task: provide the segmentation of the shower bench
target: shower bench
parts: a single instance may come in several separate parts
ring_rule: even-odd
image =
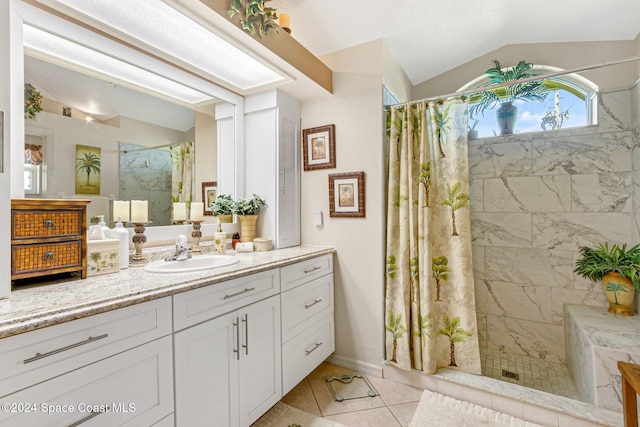
[[[608,313],[605,308],[580,305],[565,305],[565,336],[567,352],[567,365],[577,387],[581,400],[599,406],[620,411],[622,406],[621,375],[617,366],[618,361],[640,363],[640,316],[619,316]]]

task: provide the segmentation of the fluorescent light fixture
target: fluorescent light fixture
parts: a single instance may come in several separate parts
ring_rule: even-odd
[[[108,27],[119,32],[122,38],[131,42],[139,41],[183,64],[221,83],[235,87],[245,91],[283,81],[285,77],[172,7],[163,1],[157,0],[117,1],[91,0],[45,0],[46,3],[62,6],[67,11],[71,10],[93,20],[92,24],[103,28]]]
[[[176,82],[115,58],[53,34],[26,24],[24,24],[24,42],[25,50],[33,56],[75,69],[109,81],[116,81],[124,86],[154,94],[169,100],[176,100],[184,104],[191,105],[212,101],[213,97]]]

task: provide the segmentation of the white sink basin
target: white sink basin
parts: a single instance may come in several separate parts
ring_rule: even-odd
[[[165,260],[154,261],[145,266],[144,270],[148,272],[163,273],[180,273],[196,271],[223,267],[232,265],[239,262],[239,258],[229,255],[204,255],[200,256],[196,255],[184,261],[163,261]]]

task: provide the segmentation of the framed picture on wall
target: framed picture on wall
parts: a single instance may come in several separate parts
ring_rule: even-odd
[[[100,194],[101,170],[101,149],[98,147],[93,147],[81,145],[76,145],[75,160],[76,169],[75,176],[75,190],[76,194]]]
[[[357,172],[334,174],[329,174],[329,203],[330,217],[365,217],[365,195],[364,172]]]
[[[202,182],[202,199],[204,203],[204,215],[213,215],[211,207],[211,202],[216,199],[217,195],[217,182]]]
[[[336,168],[335,138],[335,124],[323,126],[303,130],[303,147],[304,171],[319,169]]]

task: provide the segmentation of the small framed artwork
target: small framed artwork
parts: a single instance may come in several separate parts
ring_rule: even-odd
[[[211,203],[217,196],[217,182],[202,182],[202,199],[204,203],[204,215],[213,215],[211,207]]]
[[[357,172],[334,174],[329,174],[329,203],[330,217],[365,217],[365,195],[364,172]]]
[[[101,148],[76,144],[76,155],[75,190],[76,194],[100,194],[101,174]]]
[[[303,130],[303,147],[304,171],[320,169],[336,168],[335,137],[335,124],[330,125],[323,126]]]

